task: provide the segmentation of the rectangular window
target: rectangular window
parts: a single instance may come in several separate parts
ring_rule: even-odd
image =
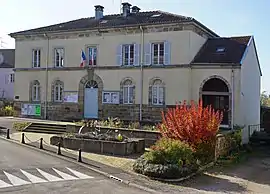
[[[152,46],[151,51],[152,49],[152,64],[156,65],[160,65],[164,64],[164,43],[153,43]]]
[[[40,61],[41,57],[41,50],[37,49],[36,49],[32,51],[32,66],[33,68],[37,68],[40,67],[40,63],[41,59]]]
[[[55,86],[54,101],[57,102],[62,102],[63,98],[62,99],[63,95],[63,89],[62,85],[58,84]]]
[[[134,44],[130,44],[128,45],[123,45],[122,48],[123,63],[121,63],[125,66],[135,65],[134,64]]]
[[[125,86],[123,86],[123,103],[126,104],[133,104],[133,99],[134,87],[129,85]]]
[[[38,86],[37,84],[33,86],[32,95],[32,100],[35,101],[40,101],[40,94],[39,96],[40,92],[40,88],[39,85]]]
[[[64,65],[64,49],[62,48],[58,48],[54,49],[54,63],[55,67],[63,67]]]
[[[11,73],[9,76],[9,83],[14,83],[15,79],[14,73]]]
[[[164,103],[164,90],[163,86],[155,85],[157,86],[153,86],[152,91],[152,104],[155,105],[163,105]]]
[[[103,96],[102,101],[104,104],[119,104],[119,92],[103,92]]]
[[[87,51],[88,49],[88,65],[90,66],[95,65],[93,66],[97,65],[97,47],[88,47]]]

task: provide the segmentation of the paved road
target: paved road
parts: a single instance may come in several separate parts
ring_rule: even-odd
[[[115,194],[137,194],[148,193],[137,189],[128,187],[121,183],[108,179],[103,176],[96,173],[75,163],[69,162],[23,146],[1,139],[0,140],[0,193],[19,194],[23,193],[32,194],[53,194],[84,193],[99,194],[103,193],[110,194],[110,193]]]

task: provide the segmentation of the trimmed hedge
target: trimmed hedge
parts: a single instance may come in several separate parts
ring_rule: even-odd
[[[175,164],[168,164],[164,165],[160,164],[152,164],[147,161],[144,157],[144,155],[137,159],[133,165],[133,170],[138,173],[151,177],[156,178],[173,179],[180,178],[184,177],[198,170],[198,166],[197,165],[193,165],[188,167],[179,167],[179,165]]]

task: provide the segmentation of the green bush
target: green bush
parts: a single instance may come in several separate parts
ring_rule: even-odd
[[[156,126],[150,125],[145,125],[144,127],[143,125],[143,130],[156,131],[158,130]]]
[[[196,171],[197,170],[197,166],[194,165],[189,167],[179,167],[179,165],[175,164],[168,164],[164,165],[160,164],[153,164],[148,161],[149,160],[145,158],[145,155],[144,155],[137,159],[133,165],[133,170],[138,173],[151,177],[159,178],[172,179],[184,177],[191,173]]]
[[[125,125],[124,124],[119,118],[108,117],[108,119],[103,121],[101,121],[98,123],[100,126],[113,127],[117,128],[121,128]]]
[[[13,125],[13,129],[18,130],[16,131],[21,131],[31,123],[29,122],[14,122]]]
[[[13,116],[15,112],[12,106],[8,105],[6,106],[0,109],[2,110],[0,111],[3,116]]]
[[[145,153],[145,159],[149,161],[149,163],[156,164],[163,164],[161,165],[172,164],[179,165],[180,167],[187,166],[195,162],[192,148],[189,145],[177,140],[163,138],[159,140],[158,140],[154,146],[152,146],[150,152]]]
[[[131,122],[133,123],[129,123],[128,128],[129,129],[140,129],[140,127],[141,127],[139,122]]]
[[[195,158],[197,158],[200,162],[202,164],[206,164],[213,161],[215,156],[215,141],[213,140],[209,140],[209,141],[198,144],[194,153]]]

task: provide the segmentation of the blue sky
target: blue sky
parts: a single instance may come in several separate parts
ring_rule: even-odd
[[[221,36],[254,35],[263,74],[262,79],[262,91],[267,90],[270,94],[270,76],[266,76],[270,74],[270,51],[269,47],[270,43],[270,27],[269,23],[270,19],[270,1],[266,0],[189,0],[125,0],[134,5],[138,5],[142,10],[160,10],[193,17],[208,27]],[[121,0],[81,0],[77,1],[65,0],[48,0],[44,1],[38,0],[1,0],[0,7],[0,38],[2,36],[3,46],[7,48],[14,48],[14,41],[6,35],[9,33],[42,26],[75,19],[94,16],[94,5],[100,4],[104,6],[105,14],[116,13],[120,12],[120,4]]]

